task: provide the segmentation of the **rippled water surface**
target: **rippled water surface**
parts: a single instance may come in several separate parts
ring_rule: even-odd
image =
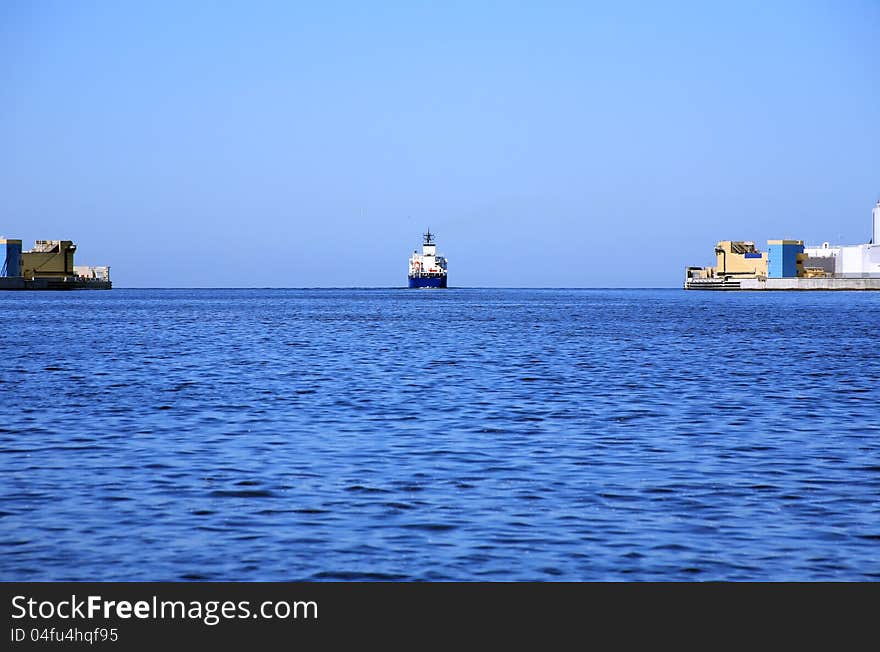
[[[0,472],[0,580],[282,580],[363,579],[438,580],[880,580],[880,420],[878,416],[880,293],[689,293],[679,290],[453,290],[443,291],[369,290],[122,290],[64,293],[3,293],[0,297]]]

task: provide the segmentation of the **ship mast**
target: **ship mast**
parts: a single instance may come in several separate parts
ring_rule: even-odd
[[[434,236],[432,235],[430,231],[430,230],[429,226],[424,236],[424,240],[423,244],[428,245],[433,244],[433,240]]]

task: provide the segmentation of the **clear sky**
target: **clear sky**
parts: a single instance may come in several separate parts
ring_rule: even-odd
[[[429,225],[449,262],[451,286],[680,287],[686,264],[710,264],[717,239],[800,238],[810,241],[868,242],[871,209],[880,195],[880,2],[865,0],[814,2],[310,2],[82,1],[2,0],[0,9],[0,235],[25,239],[74,239],[78,264],[110,264],[116,287],[405,286],[407,259]]]

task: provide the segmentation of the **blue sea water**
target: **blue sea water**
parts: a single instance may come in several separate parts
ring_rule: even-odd
[[[114,290],[106,292],[0,294],[0,492],[0,580],[876,580],[880,577],[880,358],[877,354],[880,293],[706,293],[677,290]]]

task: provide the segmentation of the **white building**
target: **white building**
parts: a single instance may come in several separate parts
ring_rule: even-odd
[[[845,278],[861,278],[880,277],[880,200],[872,211],[873,225],[871,243],[854,245],[831,245],[826,242],[819,246],[810,246],[803,249],[808,259],[803,263],[805,268],[820,268],[836,277]]]

